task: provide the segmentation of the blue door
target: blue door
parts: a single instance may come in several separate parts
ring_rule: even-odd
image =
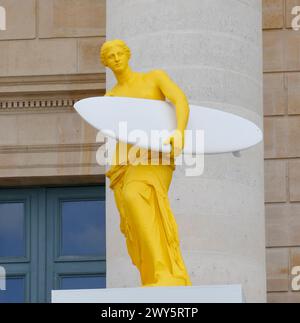
[[[51,298],[51,290],[58,289],[82,289],[105,288],[106,284],[105,279],[106,269],[105,256],[105,190],[103,186],[94,186],[90,187],[37,188],[27,189],[0,189],[0,265],[6,270],[6,291],[0,291],[0,303],[17,302],[49,302]]]

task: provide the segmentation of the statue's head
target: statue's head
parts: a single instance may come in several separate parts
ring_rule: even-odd
[[[130,49],[124,41],[118,39],[114,40],[107,41],[102,45],[100,53],[101,63],[102,61],[103,65],[109,68],[114,72],[121,72],[127,68],[131,55]]]

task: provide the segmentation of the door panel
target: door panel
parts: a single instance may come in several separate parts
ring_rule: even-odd
[[[38,249],[37,238],[38,208],[38,190],[34,189],[1,189],[0,194],[0,265],[5,268],[7,275],[7,287],[6,291],[0,291],[0,302],[36,302],[38,298],[38,294],[37,281],[31,277],[37,277],[38,269]]]
[[[47,240],[47,280],[48,302],[51,289],[62,289],[64,283],[77,289],[84,285],[91,286],[91,279],[87,279],[90,275],[104,277],[106,272],[105,256],[105,191],[103,187],[77,187],[67,189],[61,188],[47,189],[47,235],[54,238]],[[94,279],[95,285],[95,289],[99,284],[99,280]],[[66,277],[71,277],[68,281]]]
[[[7,302],[43,302],[50,301],[51,289],[104,288],[106,271],[105,252],[105,190],[103,186],[89,187],[40,188],[28,189],[0,189],[0,265],[4,267],[7,273],[7,291],[0,291],[0,303]]]

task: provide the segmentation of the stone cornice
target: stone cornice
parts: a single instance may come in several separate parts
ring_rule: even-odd
[[[94,89],[105,90],[105,71],[102,73],[87,74],[53,75],[29,76],[18,76],[0,77],[0,94],[8,95],[14,93],[29,93],[44,92],[48,93],[60,91],[60,92],[71,91],[82,91],[88,89]]]
[[[78,100],[72,99],[64,99],[60,98],[56,99],[48,98],[38,98],[34,99],[25,99],[17,100],[19,99],[12,100],[14,99],[6,100],[0,100],[0,113],[6,113],[27,112],[57,112],[61,111],[66,112],[72,112],[74,103]]]
[[[60,152],[75,152],[92,151],[96,151],[99,147],[103,145],[103,143],[87,143],[83,144],[60,144],[54,145],[56,144],[48,145],[29,145],[31,146],[25,145],[0,145],[0,154],[6,154],[27,153],[31,153]]]
[[[105,73],[98,74],[61,75],[39,76],[32,76],[0,77],[0,113],[35,112],[57,112],[61,111],[65,112],[69,112],[73,111],[73,106],[75,102],[83,98],[91,96],[102,96],[105,92]]]

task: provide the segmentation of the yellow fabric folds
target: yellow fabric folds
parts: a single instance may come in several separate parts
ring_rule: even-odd
[[[142,286],[169,286],[192,285],[181,255],[177,224],[171,209],[168,197],[168,191],[175,167],[174,161],[169,165],[144,165],[120,164],[114,165],[106,172],[106,176],[110,179],[110,187],[114,192],[115,201],[120,215],[120,228],[126,239],[127,248],[133,264],[137,267],[140,273]]]

